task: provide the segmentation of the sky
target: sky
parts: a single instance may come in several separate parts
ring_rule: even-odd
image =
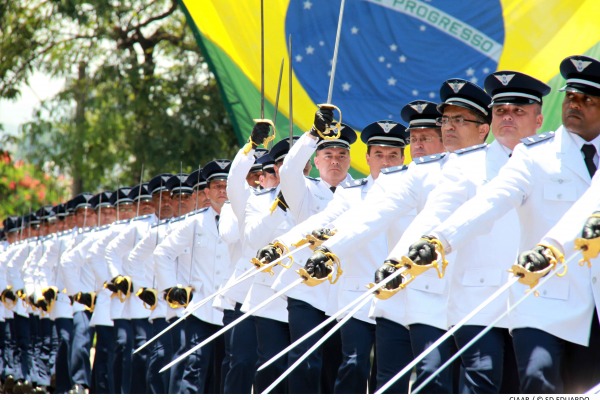
[[[30,120],[32,117],[34,109],[39,106],[41,100],[50,98],[60,91],[64,84],[63,80],[53,79],[46,75],[38,72],[33,74],[28,85],[21,85],[21,95],[17,101],[0,100],[0,123],[3,127],[4,132],[11,134],[17,134],[20,125]]]

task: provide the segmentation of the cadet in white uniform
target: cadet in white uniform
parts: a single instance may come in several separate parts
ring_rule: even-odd
[[[350,178],[348,174],[350,163],[349,147],[356,139],[356,134],[350,127],[342,126],[339,139],[330,140],[320,139],[317,131],[323,132],[333,119],[332,109],[323,108],[316,112],[313,130],[305,133],[291,148],[280,169],[281,183],[281,192],[296,222],[300,223],[312,215],[324,210],[328,202],[333,199],[333,193],[339,185]],[[290,375],[288,380],[290,393],[332,393],[337,370],[341,361],[341,354],[338,332],[324,344],[324,351],[316,351]],[[336,290],[327,283],[312,287],[302,284],[287,292],[289,325],[292,341],[296,340],[325,319],[329,303],[330,290]],[[281,272],[274,286],[277,291],[290,281],[297,278],[294,271],[302,267],[309,252],[304,252],[304,256],[298,252],[294,258],[297,265],[292,267],[292,271],[285,270]],[[287,359],[291,365],[317,340],[314,336],[290,352]],[[306,163],[316,150],[315,165],[319,171],[320,179],[305,177],[303,173]],[[335,291],[330,294],[335,297]]]

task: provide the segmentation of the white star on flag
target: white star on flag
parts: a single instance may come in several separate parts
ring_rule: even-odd
[[[483,73],[488,74],[490,70],[489,71],[489,67],[488,69],[487,67],[483,69]]]
[[[394,77],[391,77],[387,79],[388,85],[391,86],[395,86],[395,85],[397,81]]]
[[[305,0],[307,1],[304,1],[303,6],[304,4],[304,9],[306,10],[310,10],[312,8],[312,4],[309,0]]]
[[[309,55],[312,55],[313,54],[315,49],[311,46],[309,45],[306,49],[306,53]]]
[[[401,63],[405,63],[407,59],[406,56],[402,55],[399,58],[399,62]]]
[[[471,83],[476,84],[477,84],[478,80],[476,77],[473,77],[470,79]]]
[[[426,30],[426,26],[422,25],[419,27],[420,31],[422,31],[422,32]]]
[[[324,41],[320,40],[322,41],[319,41],[319,45],[321,46],[324,46],[325,42],[324,44]]]
[[[389,46],[390,50],[393,52],[395,52],[397,49],[399,47],[395,44],[393,44]]]
[[[346,82],[342,84],[342,90],[345,92],[349,91],[351,87],[352,86],[348,83]]]
[[[475,72],[473,68],[470,67],[466,72],[466,75],[469,76],[473,76]]]
[[[386,66],[388,68],[392,68],[392,64],[391,63],[387,63]]]
[[[378,58],[378,61],[382,63],[383,62],[385,61],[385,57],[381,56]]]
[[[297,62],[301,62],[303,58],[301,55],[297,55],[295,58],[295,59]]]
[[[419,94],[418,90],[414,89],[413,91],[412,89],[412,94],[413,96],[417,96]]]
[[[435,93],[434,92],[430,92],[429,94],[429,98],[434,98],[435,97]]]
[[[351,29],[351,33],[354,35],[358,33],[359,29],[355,26],[354,25]]]

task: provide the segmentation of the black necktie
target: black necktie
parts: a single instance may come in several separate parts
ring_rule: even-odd
[[[216,227],[217,225],[217,230],[219,230],[219,225],[220,215],[216,215],[215,217]]]
[[[596,149],[594,145],[588,144],[584,144],[581,149],[584,155],[584,161],[588,170],[590,177],[593,177],[597,169],[597,168],[594,162],[594,157],[596,154]]]
[[[335,193],[336,189],[336,187],[332,186],[328,189],[330,189],[332,193]]]

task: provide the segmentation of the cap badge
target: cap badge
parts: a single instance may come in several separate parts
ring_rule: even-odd
[[[386,134],[390,132],[397,124],[393,124],[388,122],[383,122],[385,123],[378,123],[378,124],[383,130]]]
[[[456,94],[460,91],[465,84],[465,82],[453,81],[451,82],[447,82],[447,83],[451,88],[454,92]]]
[[[503,74],[501,75],[494,75],[500,82],[502,85],[507,86],[510,81],[512,80],[515,75],[516,74],[509,74],[511,75]]]
[[[229,161],[219,160],[215,160],[215,162],[219,167],[220,169],[224,169],[229,165]]]
[[[421,115],[427,106],[427,104],[423,103],[417,103],[413,104],[410,104],[410,107],[416,111]]]
[[[591,64],[591,61],[586,61],[575,59],[571,59],[571,61],[574,65],[578,72],[581,72]]]

